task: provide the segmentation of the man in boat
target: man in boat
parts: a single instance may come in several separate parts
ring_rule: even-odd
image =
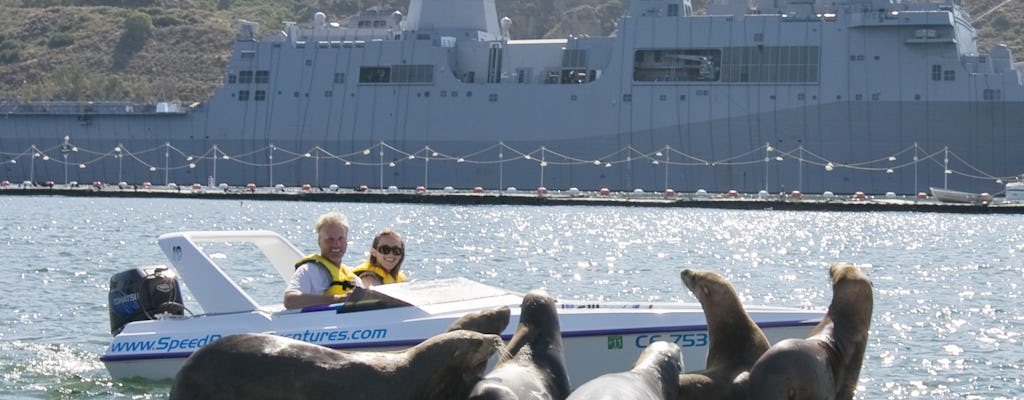
[[[338,212],[332,212],[320,216],[315,227],[321,254],[313,254],[299,260],[284,295],[284,306],[289,309],[328,304],[344,301],[348,294],[356,287],[363,288],[361,280],[346,266],[341,261],[347,249],[348,229],[347,217]]]

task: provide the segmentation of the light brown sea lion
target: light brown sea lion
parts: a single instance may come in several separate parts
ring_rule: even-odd
[[[528,293],[523,298],[519,320],[516,331],[495,367],[474,387],[469,396],[470,400],[515,399],[540,399],[561,400],[566,398],[571,390],[565,363],[556,303],[555,299],[544,291],[536,290]]]
[[[709,271],[695,271],[687,269],[680,274],[683,283],[701,303],[707,323],[709,348],[704,370],[679,376],[679,399],[738,399],[744,397],[743,385],[736,382],[737,378],[745,375],[757,360],[770,346],[767,338],[746,312],[732,285],[722,275]]]
[[[191,355],[177,375],[171,389],[170,399],[237,399],[244,400],[267,399],[430,399],[443,400],[464,398],[475,383],[481,378],[490,357],[502,344],[499,336],[463,330],[438,335],[402,352],[353,352],[336,350],[287,338],[265,334],[247,334],[227,336],[203,347]]]
[[[749,393],[751,399],[785,399],[848,400],[853,398],[866,347],[873,308],[872,284],[859,268],[852,265],[835,264],[830,267],[830,276],[833,288],[833,298],[826,315],[807,339],[789,339],[781,341],[769,349],[753,366],[749,375]]]
[[[626,372],[605,374],[585,383],[572,392],[567,399],[590,400],[652,400],[675,399],[677,394],[678,388],[677,382],[679,374],[683,371],[683,362],[681,348],[674,343],[663,341],[657,341],[652,343],[643,351],[631,370]]]

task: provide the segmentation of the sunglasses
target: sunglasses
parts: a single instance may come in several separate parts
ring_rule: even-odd
[[[395,246],[394,247],[385,245],[380,245],[382,246],[377,247],[377,251],[384,255],[393,254],[397,256],[403,256],[403,250],[401,247]]]

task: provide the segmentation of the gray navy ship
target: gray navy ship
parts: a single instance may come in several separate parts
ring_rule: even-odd
[[[261,35],[258,24],[241,20],[222,86],[206,101],[197,104],[49,103],[5,103],[0,106],[0,178],[9,180],[193,184],[356,186],[412,188],[517,188],[709,191],[918,193],[932,186],[993,194],[1024,171],[1024,67],[1003,44],[981,53],[968,13],[959,0],[761,0],[729,0],[712,3],[704,15],[695,15],[689,0],[632,0],[612,37],[570,36],[563,39],[514,39],[515,21],[497,17],[494,0],[411,0],[407,13],[369,11],[336,23],[319,13],[307,24],[286,23],[281,31]]]

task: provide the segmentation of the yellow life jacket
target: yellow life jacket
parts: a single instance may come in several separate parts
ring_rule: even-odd
[[[371,265],[368,260],[351,271],[356,275],[360,275],[364,272],[370,272],[378,276],[383,284],[387,284],[407,281],[406,277],[400,270],[398,274],[397,279],[384,269],[381,267]]]
[[[339,267],[329,260],[318,254],[312,254],[303,258],[296,262],[295,269],[306,263],[311,262],[328,270],[332,278],[332,282],[323,294],[336,295],[340,295],[346,293],[355,287],[355,280],[359,278],[347,267],[343,264]]]

